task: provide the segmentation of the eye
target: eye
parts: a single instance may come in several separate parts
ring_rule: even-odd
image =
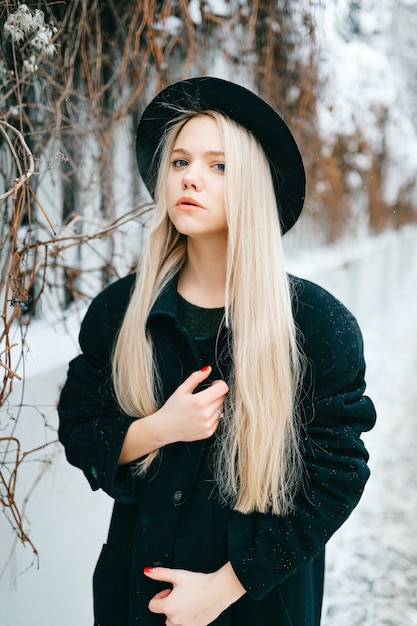
[[[225,170],[225,164],[223,163],[216,163],[214,166],[216,170],[223,173]]]
[[[174,167],[175,168],[179,168],[184,167],[188,165],[188,161],[182,158],[178,159],[176,159],[172,160],[172,164]]]

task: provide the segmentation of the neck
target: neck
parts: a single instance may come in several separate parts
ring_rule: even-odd
[[[206,308],[212,308],[223,307],[225,303],[226,265],[226,258],[227,242],[223,242],[217,245],[197,243],[193,240],[188,239],[187,244],[187,259],[180,273],[178,284],[178,291],[184,298],[193,304]]]

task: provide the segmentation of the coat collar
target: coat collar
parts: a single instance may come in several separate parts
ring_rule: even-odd
[[[177,273],[169,282],[157,298],[150,311],[147,323],[148,325],[155,317],[162,316],[168,317],[177,322],[180,321],[177,292],[178,285],[179,273]],[[297,307],[299,292],[301,289],[301,284],[303,281],[289,274],[289,279],[292,286],[292,298],[295,317],[297,317]]]
[[[179,273],[172,278],[157,298],[149,313],[147,324],[149,325],[156,317],[161,316],[168,317],[177,322],[181,321],[180,320],[178,305],[177,290]]]

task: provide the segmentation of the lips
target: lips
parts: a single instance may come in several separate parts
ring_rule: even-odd
[[[177,201],[175,205],[176,209],[180,210],[189,211],[200,209],[204,208],[201,204],[192,198],[188,197],[182,197],[177,200]]]

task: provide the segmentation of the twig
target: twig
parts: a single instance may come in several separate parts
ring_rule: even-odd
[[[26,142],[22,133],[12,125],[5,121],[0,120],[0,125],[15,133],[20,142],[21,145],[26,154],[29,159],[29,166],[25,173],[24,173],[19,177],[15,179],[13,188],[0,195],[0,201],[5,199],[12,195],[16,196],[17,191],[30,179],[34,172],[34,160],[30,149]],[[13,148],[12,151],[15,157],[15,162],[18,164],[19,160]]]

